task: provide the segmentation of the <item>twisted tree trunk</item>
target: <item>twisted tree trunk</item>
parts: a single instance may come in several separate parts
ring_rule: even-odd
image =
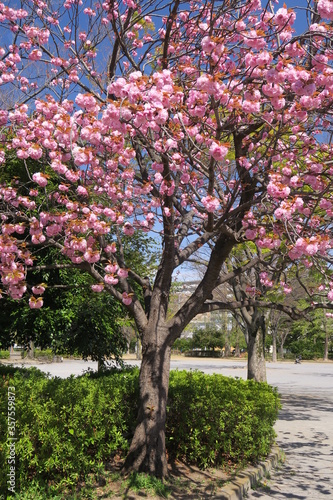
[[[266,373],[266,365],[264,353],[263,338],[263,334],[260,328],[256,333],[249,335],[248,348],[248,374],[247,378],[252,379],[259,382],[267,382]]]
[[[140,404],[135,432],[131,444],[124,467],[124,472],[140,471],[162,478],[168,475],[166,452],[165,435],[166,410],[167,404],[171,349],[166,340],[167,336],[166,327],[159,326],[156,331],[146,332],[142,347],[142,359],[139,379],[140,391]]]

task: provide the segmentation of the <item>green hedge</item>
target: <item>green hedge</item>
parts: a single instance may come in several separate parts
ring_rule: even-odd
[[[10,355],[10,352],[7,350],[0,350],[0,359],[9,359]]]
[[[10,367],[0,367],[0,470],[7,471],[7,398],[8,386],[15,386],[16,426],[16,490],[22,492],[33,480],[42,485],[47,485],[47,492],[60,492],[64,488],[75,489],[78,482],[101,470],[106,461],[116,454],[125,456],[134,429],[138,402],[138,369],[111,371],[101,375],[89,374],[75,378],[61,379],[48,377],[37,369],[17,369]],[[259,459],[268,454],[275,435],[272,427],[276,419],[279,405],[277,392],[266,384],[242,381],[217,375],[210,376],[197,372],[181,372],[171,371],[167,426],[167,447],[169,455],[203,467],[228,463],[240,464]],[[6,491],[6,473],[0,476],[0,494]]]
[[[280,406],[277,391],[267,384],[216,375],[206,375],[201,372],[173,371],[170,377],[169,400],[167,427],[167,445],[170,456],[204,467],[223,464],[231,462],[240,465],[258,460],[269,453],[275,437],[273,426],[277,418],[278,411]]]

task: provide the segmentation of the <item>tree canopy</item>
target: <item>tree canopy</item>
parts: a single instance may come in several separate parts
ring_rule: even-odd
[[[80,0],[67,0],[63,3],[23,0],[20,6],[0,4],[0,21],[3,29],[1,77],[3,105],[0,114],[3,147],[0,157],[2,163],[16,157],[24,161],[28,182],[13,178],[0,185],[1,232],[0,237],[0,271],[3,293],[20,300],[27,291],[31,308],[40,308],[44,300],[28,287],[27,270],[37,268],[39,249],[46,245],[57,250],[58,256],[92,277],[95,293],[108,292],[131,312],[142,338],[143,354],[140,376],[141,404],[138,421],[125,469],[147,470],[160,476],[167,474],[164,433],[171,344],[197,314],[222,307],[212,300],[212,293],[223,281],[219,274],[231,251],[242,242],[253,241],[258,248],[279,252],[291,261],[310,267],[318,259],[330,259],[333,208],[332,203],[332,45],[333,2],[325,0],[307,2],[305,32],[296,31],[296,12],[284,6],[275,8],[270,0],[263,6],[259,0],[228,0],[213,2],[109,0],[89,7]],[[138,232],[154,232],[161,236],[161,257],[154,281],[134,270],[126,259],[124,240]],[[204,247],[208,249],[207,267],[197,288],[170,318],[168,311],[172,277]],[[329,278],[314,292],[325,293],[327,304],[333,300],[333,282]],[[39,171],[30,170],[30,159],[39,162]],[[289,284],[282,280],[280,287],[283,291]],[[145,300],[141,303],[138,288]]]

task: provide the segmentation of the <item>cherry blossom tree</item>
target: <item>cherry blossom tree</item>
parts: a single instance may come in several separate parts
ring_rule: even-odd
[[[234,247],[249,239],[260,248],[274,249],[309,266],[317,255],[328,255],[332,247],[330,230],[333,218],[331,145],[333,81],[331,48],[333,1],[321,0],[308,5],[308,27],[302,35],[295,31],[296,13],[285,6],[261,5],[260,0],[140,2],[128,0],[94,3],[70,0],[52,6],[52,2],[22,0],[20,5],[0,3],[0,19],[3,36],[0,52],[3,107],[0,111],[2,134],[1,163],[16,156],[25,162],[29,181],[23,184],[16,178],[0,186],[1,233],[0,238],[0,270],[3,292],[18,300],[28,292],[32,309],[42,307],[44,295],[36,295],[29,285],[29,270],[38,267],[38,250],[45,245],[53,247],[74,266],[93,277],[95,293],[109,293],[124,304],[133,317],[142,341],[142,361],[140,375],[140,408],[136,427],[124,470],[141,470],[162,477],[168,474],[164,436],[171,347],[186,326],[197,314],[217,308],[211,299],[223,265]],[[154,282],[134,272],[126,262],[123,238],[138,231],[155,232],[161,237],[161,258]],[[206,271],[196,290],[172,316],[168,315],[170,290],[174,274],[205,245],[210,253]],[[29,171],[29,158],[39,162],[39,171]],[[333,281],[326,289],[328,300],[333,300]],[[144,301],[139,301],[134,284],[143,290]]]

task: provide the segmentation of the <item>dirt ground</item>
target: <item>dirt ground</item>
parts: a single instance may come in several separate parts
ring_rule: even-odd
[[[149,480],[141,475],[141,477],[126,479],[120,476],[122,462],[115,464],[109,464],[106,477],[102,478],[99,485],[93,487],[95,498],[107,500],[137,500],[146,498],[152,500],[157,500],[163,498],[167,498],[171,500],[202,500],[211,498],[215,498],[219,491],[224,486],[236,475],[236,471],[229,471],[218,469],[213,469],[201,470],[196,467],[187,465],[177,461],[169,465],[169,477],[163,484],[159,481],[154,484],[154,479],[150,485]],[[145,485],[145,480],[148,481]]]

